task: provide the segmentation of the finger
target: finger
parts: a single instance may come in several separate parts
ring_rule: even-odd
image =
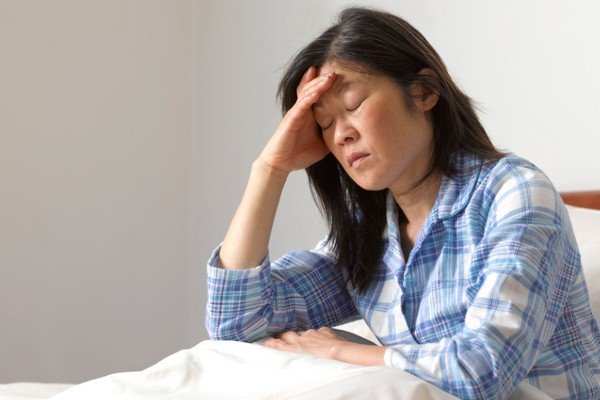
[[[305,84],[300,93],[300,97],[306,93],[310,93],[315,91],[322,92],[326,91],[331,85],[337,76],[334,72],[330,72],[330,73],[316,77],[309,82]]]
[[[334,73],[333,75],[327,75],[314,80],[314,83],[310,82],[302,91],[296,102],[290,111],[294,109],[293,113],[296,117],[301,116],[305,112],[311,108],[313,104],[317,102],[322,94],[329,89],[335,80],[336,77]]]
[[[302,77],[300,82],[297,87],[296,91],[298,96],[299,96],[303,88],[306,83],[311,81],[316,75],[316,69],[314,66],[310,66],[305,72]]]
[[[313,329],[309,329],[301,333],[301,335],[304,335],[312,337],[318,336],[323,334],[323,330],[322,332],[320,328],[319,330]]]
[[[299,333],[292,331],[287,331],[276,335],[276,338],[282,340],[282,341],[290,343],[297,339],[300,336]]]
[[[284,342],[281,340],[273,338],[272,338],[265,341],[264,344],[266,347],[275,348],[279,348],[283,346]]]
[[[266,341],[265,340],[264,346],[270,348],[282,351],[297,353],[303,353],[303,351],[295,345],[289,344],[281,340],[277,339],[270,339]]]
[[[336,338],[338,337],[334,331],[331,328],[327,327],[323,327],[318,329],[319,332],[331,338]]]

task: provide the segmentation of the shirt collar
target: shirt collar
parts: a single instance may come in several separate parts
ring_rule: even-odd
[[[452,161],[457,173],[453,176],[443,175],[438,194],[431,213],[439,219],[445,219],[454,216],[465,208],[469,201],[476,186],[483,162],[481,157],[462,151],[455,153]],[[391,192],[388,189],[386,201],[386,214],[388,230],[388,237],[398,239],[398,206]]]
[[[483,163],[483,158],[464,151],[458,151],[453,158],[453,162],[456,172],[455,176],[449,176],[444,173],[434,208],[437,218],[444,219],[454,216],[463,210],[469,202],[476,187]]]

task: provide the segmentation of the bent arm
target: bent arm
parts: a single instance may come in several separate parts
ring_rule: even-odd
[[[220,266],[225,269],[244,269],[256,267],[264,258],[267,251],[269,240],[281,194],[287,178],[287,174],[281,171],[276,171],[258,158],[252,165],[250,176],[244,195],[229,227],[221,247],[219,256]]]
[[[249,181],[245,193],[224,240],[213,253],[207,265],[208,285],[208,297],[205,322],[210,339],[251,341],[286,330],[299,330],[332,325],[353,317],[357,317],[357,311],[338,269],[325,246],[320,245],[313,251],[292,251],[271,264],[268,252],[268,244],[281,193],[288,174],[274,169],[259,159],[253,163]]]
[[[207,268],[208,280],[208,299],[206,307],[206,325],[210,338],[216,340],[237,340],[249,342],[287,330],[303,330],[338,324],[349,319],[359,319],[358,312],[347,289],[343,278],[338,272],[322,240],[313,250],[293,251],[271,263],[267,254],[259,267],[240,270],[227,270],[216,267],[220,246],[216,248],[208,262]]]

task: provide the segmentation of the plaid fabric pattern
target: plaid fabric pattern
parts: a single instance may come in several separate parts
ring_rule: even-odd
[[[336,325],[362,317],[387,349],[384,356],[385,366],[403,369],[462,399],[507,399],[523,379],[556,399],[600,399],[600,331],[590,308],[588,292],[582,271],[580,257],[566,208],[547,176],[530,162],[513,155],[490,163],[466,153],[459,153],[454,160],[459,173],[455,177],[444,176],[437,199],[407,260],[401,252],[397,204],[389,192],[387,199],[387,226],[384,232],[385,251],[381,261],[374,269],[374,278],[367,292],[360,294],[345,286],[343,276],[336,272],[326,240],[321,240],[313,250],[293,251],[271,263],[268,252],[260,266],[243,270],[225,270],[219,266],[219,244],[208,261],[208,300],[206,308],[206,326],[211,339],[251,341],[287,330],[303,330]]]

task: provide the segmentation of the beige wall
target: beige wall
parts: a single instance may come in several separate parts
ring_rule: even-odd
[[[77,382],[113,372],[143,368],[188,344],[188,271],[189,181],[191,118],[191,43],[192,9],[190,1],[29,1],[0,1],[0,270],[0,382],[20,381]]]

